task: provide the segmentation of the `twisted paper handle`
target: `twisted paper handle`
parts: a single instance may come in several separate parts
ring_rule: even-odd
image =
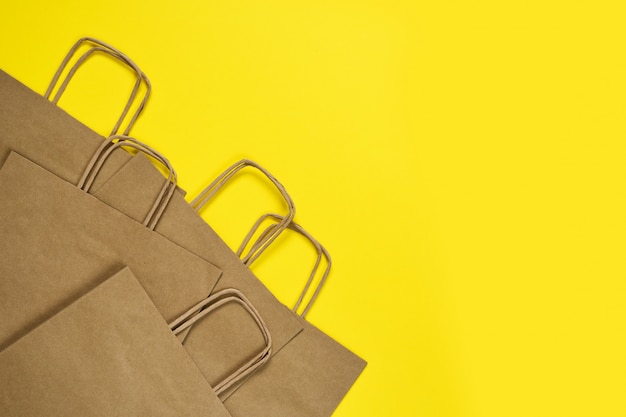
[[[225,289],[214,294],[195,305],[189,310],[171,323],[169,325],[175,335],[180,333],[188,328],[196,322],[225,304],[231,302],[235,302],[241,305],[253,318],[261,331],[265,341],[266,346],[252,358],[231,374],[213,387],[214,391],[219,395],[232,386],[252,373],[268,361],[271,355],[272,343],[271,337],[266,325],[256,309],[244,295],[240,291],[233,289]]]
[[[54,76],[44,96],[46,99],[50,99],[52,92],[56,86],[64,70],[80,46],[84,43],[90,43],[98,46],[92,47],[79,58],[73,65],[61,84],[54,97],[51,101],[56,105],[66,89],[68,84],[71,80],[80,66],[92,55],[97,52],[102,52],[118,60],[132,69],[136,74],[137,78],[135,84],[123,111],[109,136],[118,134],[121,125],[136,98],[140,86],[142,82],[146,85],[146,91],[143,98],[134,114],[123,132],[124,135],[128,135],[145,106],[150,95],[151,91],[151,83],[146,75],[130,58],[120,51],[107,43],[91,37],[83,37],[77,41],[69,51]]]
[[[143,224],[153,231],[175,192],[177,181],[177,174],[168,160],[154,149],[131,137],[122,135],[114,135],[103,142],[95,153],[85,169],[81,178],[77,186],[84,191],[88,192],[107,159],[108,159],[115,149],[122,147],[129,147],[137,150],[153,158],[162,164],[168,170],[168,176],[161,189],[154,203],[143,222]]]
[[[257,259],[291,222],[295,215],[295,206],[291,198],[282,184],[269,172],[258,164],[250,160],[244,159],[232,165],[221,174],[198,195],[190,204],[197,211],[201,210],[218,191],[238,172],[246,167],[254,167],[265,175],[274,185],[278,190],[287,204],[288,211],[276,228],[270,233],[256,246],[254,251],[251,251],[241,260],[246,264],[250,263]],[[240,251],[236,254],[241,257],[242,253]]]
[[[322,258],[326,258],[327,266],[309,301],[300,315],[304,319],[312,307],[314,302],[318,297],[321,290],[326,281],[332,266],[332,261],[329,252],[309,233],[301,226],[293,221],[287,227],[303,236],[315,247],[318,256],[304,288],[292,310],[296,314],[310,289],[319,268]],[[279,214],[269,213],[262,216],[257,220],[239,248],[241,250],[246,247],[262,223],[269,218],[278,222],[282,221],[283,217]],[[272,229],[277,227],[277,224],[272,224],[266,228],[252,246],[250,251],[254,251],[259,244],[261,244],[266,235],[272,233]],[[248,262],[249,267],[252,262]]]

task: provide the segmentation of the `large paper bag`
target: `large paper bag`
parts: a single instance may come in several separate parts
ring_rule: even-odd
[[[327,250],[298,224],[292,222],[289,227],[308,238],[318,251],[318,259],[301,295],[293,309],[295,315],[311,286],[322,256],[326,258],[327,267],[314,292],[301,314],[297,316],[303,326],[303,331],[275,354],[267,365],[238,386],[224,394],[226,407],[234,417],[327,417],[331,415],[366,366],[366,362],[305,320],[307,314],[325,282],[331,267],[331,260]],[[253,247],[258,246],[272,229],[271,225]],[[268,215],[280,222],[283,217],[276,215]],[[264,219],[265,215],[255,225],[256,229]],[[242,247],[247,246],[245,240]]]
[[[34,92],[9,75],[0,70],[0,167],[13,150],[64,179],[73,183],[77,183],[87,164],[105,138],[78,121],[56,105],[69,81],[83,62],[96,53],[106,54],[128,66],[136,75],[136,81],[126,106],[111,134],[123,133],[128,134],[144,107],[150,93],[150,84],[148,79],[132,60],[115,48],[92,38],[82,38],[74,46],[67,55],[44,97]],[[108,178],[130,159],[131,155],[119,149],[111,158],[97,179],[93,189]],[[93,45],[72,67],[53,97],[52,94],[62,72],[81,44]],[[131,120],[122,128],[122,123],[137,96],[140,85],[144,85],[145,94]],[[46,99],[51,98],[52,102]]]
[[[216,267],[100,201],[75,185],[63,180],[16,153],[11,153],[0,172],[0,254],[3,260],[0,265],[0,349],[14,341],[91,289],[124,265],[130,266],[165,319],[172,320],[193,304],[205,298],[211,292],[221,273]]]
[[[70,416],[93,417],[128,416],[199,417],[230,417],[221,402],[181,345],[129,269],[124,268],[0,353],[0,415],[7,417],[66,417]],[[73,281],[78,279],[69,275],[66,279]]]

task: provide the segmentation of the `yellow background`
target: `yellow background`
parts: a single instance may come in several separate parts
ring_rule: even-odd
[[[152,98],[132,134],[166,154],[178,171],[181,186],[193,195],[233,161],[246,157],[259,161],[281,180],[297,203],[297,218],[333,255],[334,269],[309,319],[370,363],[334,416],[584,416],[595,417],[626,416],[626,259],[626,200],[624,193],[626,178],[626,7],[619,1],[251,1],[112,1],[9,2],[0,11],[0,67],[41,94],[68,48],[81,36],[95,36],[125,51],[149,75],[154,87]],[[60,106],[106,135],[133,82],[128,72],[104,58],[93,58],[77,77]],[[259,213],[283,208],[269,187],[252,175],[242,175],[203,214],[233,247]],[[286,233],[253,269],[287,303],[293,303],[315,255],[302,240]]]

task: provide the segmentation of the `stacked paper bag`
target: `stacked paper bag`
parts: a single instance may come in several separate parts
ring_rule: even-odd
[[[284,186],[259,164],[246,160],[233,164],[189,204],[177,184],[177,175],[165,156],[128,135],[144,108],[152,88],[148,78],[132,60],[112,46],[92,38],[82,38],[71,48],[43,98],[4,72],[0,72],[0,269],[0,416],[69,416],[151,415],[174,416],[330,416],[365,367],[365,362],[304,319],[331,268],[329,252],[295,221],[295,207]],[[56,104],[81,64],[95,54],[105,54],[127,66],[137,78],[126,105],[108,138],[102,137],[63,111]],[[198,213],[236,173],[251,166],[267,177],[287,203],[285,215],[266,215],[259,220],[237,253],[233,252]],[[284,306],[250,270],[250,266],[281,233],[289,229],[306,236],[318,252],[318,261],[294,310]],[[328,266],[318,286],[312,290],[312,280],[324,256]],[[314,292],[301,314],[296,313],[309,290]],[[275,222],[261,232],[260,225],[267,219]],[[168,173],[165,179],[155,162]]]

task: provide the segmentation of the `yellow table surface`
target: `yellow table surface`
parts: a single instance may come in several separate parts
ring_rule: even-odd
[[[165,153],[177,170],[181,184],[191,198],[232,162],[245,157],[261,163],[282,181],[297,205],[296,220],[329,249],[335,265],[308,319],[370,363],[334,416],[582,416],[597,417],[626,416],[626,258],[626,140],[626,5],[617,1],[253,1],[111,1],[5,2],[0,13],[0,67],[42,94],[66,51],[81,36],[95,36],[123,50],[143,69],[153,83],[153,94],[132,135]],[[133,83],[130,73],[110,60],[96,56],[81,69],[59,105],[99,132],[107,134]],[[202,214],[234,248],[257,214],[284,209],[278,197],[259,176],[243,173]],[[315,252],[295,234],[286,232],[252,269],[286,304],[293,304],[315,258]]]

